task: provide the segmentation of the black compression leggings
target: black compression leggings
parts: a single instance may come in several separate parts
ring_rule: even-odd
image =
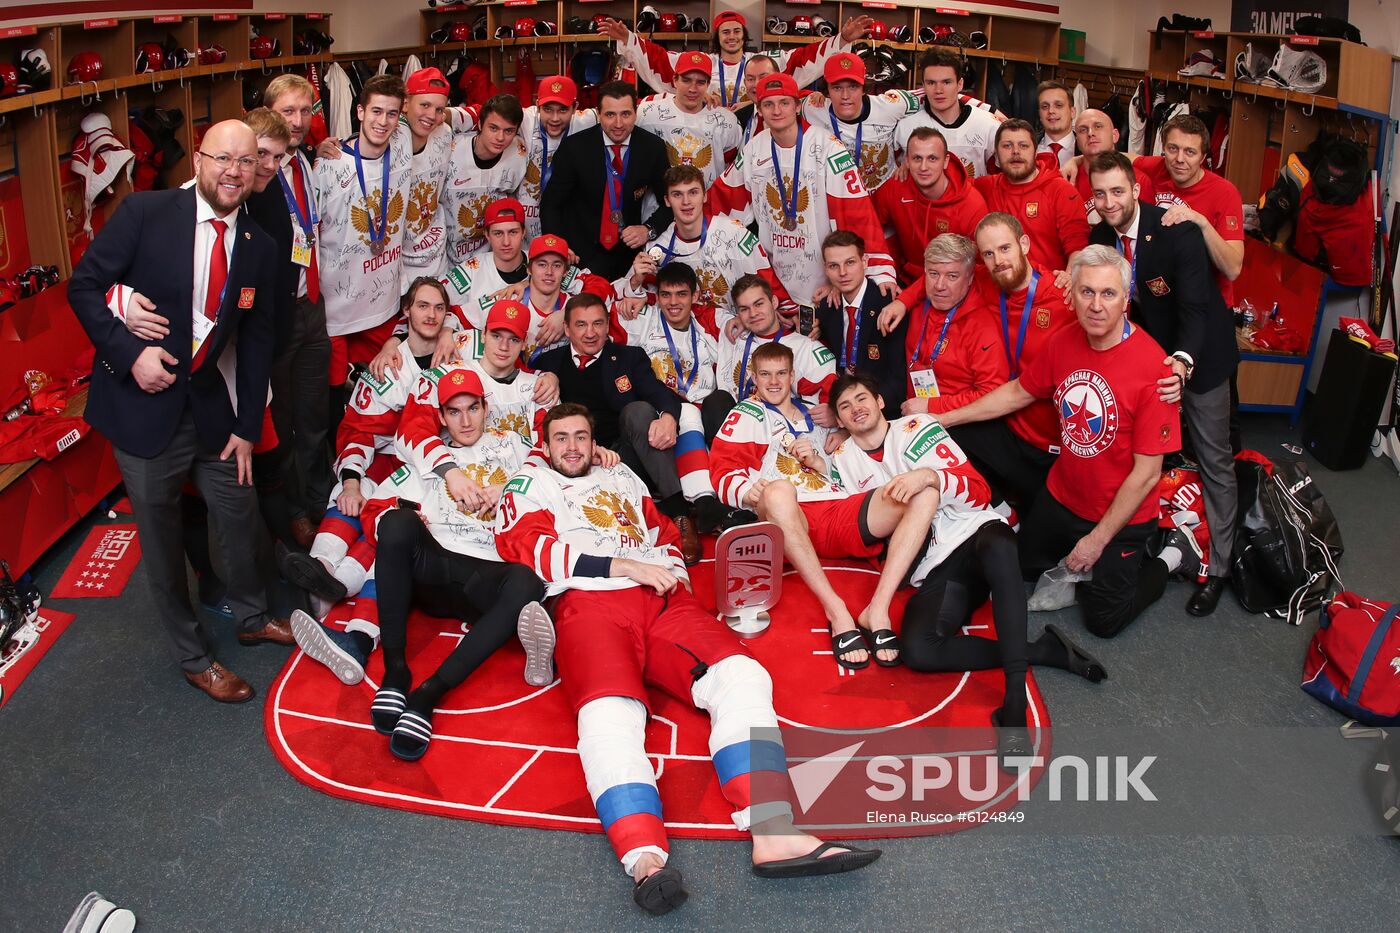
[[[1003,668],[1006,680],[1005,713],[1024,718],[1026,674],[1029,662],[1027,643],[1027,601],[1018,561],[1016,535],[1004,522],[997,521],[985,523],[928,576],[906,606],[901,639],[904,665],[921,672],[965,671]],[[997,635],[996,640],[957,633],[990,593]]]
[[[517,617],[525,604],[543,598],[544,585],[529,568],[516,564],[484,560],[448,551],[436,542],[415,511],[394,508],[379,519],[375,571],[386,686],[407,691],[412,681],[406,657],[407,618],[414,605],[435,616],[465,620],[474,612],[481,613],[466,636],[411,698],[431,707],[446,692],[461,683],[496,650],[515,636]]]

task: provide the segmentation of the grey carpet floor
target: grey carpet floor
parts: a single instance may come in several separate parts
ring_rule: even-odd
[[[1400,847],[1375,833],[1240,832],[1188,819],[1171,832],[1078,834],[976,829],[948,836],[888,841],[882,862],[856,875],[782,883],[759,881],[748,872],[745,844],[675,840],[672,860],[685,871],[692,897],[686,908],[660,920],[641,915],[601,836],[506,828],[363,806],[326,797],[295,782],[274,759],[263,736],[261,702],[223,708],[197,695],[170,665],[139,574],[120,599],[53,601],[78,618],[0,715],[0,931],[57,931],[84,893],[93,888],[134,911],[148,931],[575,930],[714,928],[728,930],[825,929],[959,930],[968,929],[1393,929]],[[1194,620],[1181,611],[1189,589],[1179,584],[1117,640],[1089,645],[1111,669],[1111,679],[1097,688],[1053,670],[1038,677],[1055,722],[1066,727],[1220,727],[1314,726],[1334,729],[1342,719],[1298,690],[1300,665],[1315,623],[1296,628],[1244,614],[1229,595],[1213,618]],[[1378,460],[1340,475],[1309,463],[1337,515],[1348,549],[1341,568],[1348,588],[1380,598],[1400,599],[1394,529],[1400,525],[1400,477]],[[220,655],[261,690],[270,683],[288,654],[283,648],[238,648],[225,629]],[[1246,417],[1246,440],[1274,458],[1298,435],[1277,417]],[[36,569],[41,588],[52,586],[93,520],[82,523]],[[1324,798],[1361,813],[1369,804],[1359,780],[1315,789]],[[1337,740],[1335,754],[1361,773],[1370,744]],[[1294,774],[1259,774],[1259,794],[1298,782]],[[1083,633],[1070,611],[1058,617],[1072,632]],[[1034,616],[1032,636],[1051,618]],[[1040,801],[1025,805],[1032,826]]]

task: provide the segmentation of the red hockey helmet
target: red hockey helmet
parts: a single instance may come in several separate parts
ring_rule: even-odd
[[[153,42],[139,44],[136,50],[136,56],[135,69],[137,74],[165,70],[165,54],[162,46]]]
[[[518,38],[523,38],[533,36],[536,22],[532,17],[522,17],[517,19],[514,25],[514,35]]]
[[[659,16],[659,23],[657,31],[665,33],[672,33],[680,31],[679,22],[677,15],[673,13],[664,13]]]
[[[101,57],[95,52],[88,51],[79,53],[70,60],[67,71],[67,78],[70,83],[90,82],[100,80],[104,72],[104,67]]]
[[[223,63],[226,60],[227,54],[226,50],[221,46],[216,44],[208,46],[200,45],[197,50],[197,59],[200,65],[214,65]]]
[[[809,36],[813,34],[813,24],[811,15],[802,14],[794,17],[791,24],[791,30],[792,34],[802,36]]]
[[[888,29],[883,20],[873,20],[867,29],[867,37],[871,39],[882,40],[886,38]]]
[[[595,33],[600,32],[601,26],[608,21],[611,17],[603,14],[597,14],[592,17],[590,32]]]
[[[266,59],[280,56],[280,43],[275,38],[264,35],[254,36],[250,41],[250,56],[254,59]]]
[[[465,21],[455,21],[450,24],[448,33],[450,41],[460,41],[464,42],[472,39],[472,32],[471,25]]]
[[[19,74],[18,69],[14,64],[7,62],[0,62],[0,98],[7,98],[16,95],[19,89]]]

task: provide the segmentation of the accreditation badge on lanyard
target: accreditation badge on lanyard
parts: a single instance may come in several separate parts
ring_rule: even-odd
[[[314,231],[319,221],[319,216],[308,186],[307,194],[309,214],[303,214],[294,191],[279,167],[277,175],[294,221],[292,228],[293,239],[291,253],[291,261],[298,266],[307,267],[311,265],[314,246]],[[292,154],[293,160],[301,157],[296,154]]]
[[[916,398],[934,398],[940,395],[938,384],[933,365],[945,345],[945,340],[950,325],[961,305],[961,301],[948,312],[924,366],[919,366],[932,308],[927,298],[923,307],[923,320],[918,341],[915,346],[911,360],[910,379]]]

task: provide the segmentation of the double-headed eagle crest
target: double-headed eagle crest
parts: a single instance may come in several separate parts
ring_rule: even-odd
[[[623,538],[635,545],[641,545],[645,543],[641,517],[633,503],[618,494],[609,490],[599,490],[581,507],[585,518],[594,527],[610,531],[616,530]]]
[[[775,466],[785,479],[797,487],[815,491],[819,491],[827,488],[829,482],[823,474],[804,465],[794,457],[785,453],[778,453],[775,460]]]
[[[372,248],[377,246],[370,238],[371,221],[378,226],[382,199],[381,189],[376,189],[364,198],[364,207],[351,206],[351,226],[358,233],[363,244]],[[397,233],[399,229],[398,225],[404,214],[404,203],[403,192],[394,192],[384,215],[385,223],[383,234],[385,240]]]
[[[784,224],[785,216],[783,200],[778,189],[773,183],[769,182],[767,186],[766,197],[771,212],[774,225],[785,229]],[[799,187],[797,193],[796,211],[797,211],[796,221],[799,225],[806,223],[803,214],[810,206],[810,191],[805,187]],[[788,176],[783,176],[783,188],[790,193],[795,182]]]
[[[437,186],[427,181],[421,181],[413,185],[410,193],[407,214],[406,235],[417,238],[427,231],[436,213],[439,197],[439,190]]]
[[[713,150],[707,142],[697,139],[688,133],[674,137],[675,142],[668,141],[665,143],[669,161],[671,165],[689,164],[702,171],[710,165],[713,159]]]

